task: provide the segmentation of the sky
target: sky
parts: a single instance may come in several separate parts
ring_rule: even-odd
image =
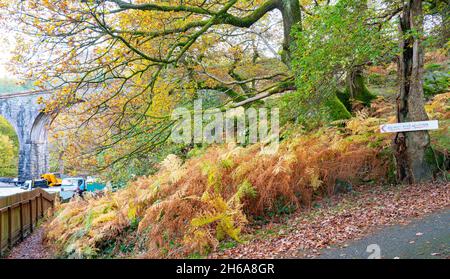
[[[3,35],[5,36],[0,39],[0,78],[12,77],[12,73],[7,69],[7,65],[10,60],[11,60],[12,56],[12,52],[14,48],[14,40],[13,36],[8,34],[8,32],[2,28],[0,28],[0,33],[5,34]]]

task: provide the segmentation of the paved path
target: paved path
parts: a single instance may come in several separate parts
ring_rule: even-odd
[[[42,226],[36,229],[31,235],[27,237],[20,243],[16,246],[12,248],[11,252],[7,256],[8,259],[47,259],[52,257],[49,251],[43,244],[43,235],[44,231]]]
[[[347,247],[322,250],[321,255],[317,258],[340,258],[344,259],[355,258],[367,258],[372,254],[376,253],[377,248],[379,248],[381,258],[393,259],[397,257],[401,259],[412,258],[450,258],[450,209],[448,209],[430,215],[421,219],[415,220],[407,225],[397,225],[385,228],[371,235],[365,237],[359,240],[349,242]],[[375,243],[379,247],[373,246],[368,248],[372,251],[367,253],[368,246]]]

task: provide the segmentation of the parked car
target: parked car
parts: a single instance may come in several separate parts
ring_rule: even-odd
[[[87,180],[82,177],[67,177],[62,179],[59,195],[65,201],[70,199],[76,194],[81,195],[85,192],[95,192],[103,190],[106,185],[98,182],[87,182]]]
[[[32,184],[32,188],[47,188],[49,187],[48,182],[47,180],[43,179],[36,179],[38,180],[34,180]]]
[[[32,180],[26,180],[20,187],[21,189],[26,190],[31,190],[32,188]]]
[[[62,179],[61,186],[61,191],[68,191],[81,192],[81,193],[87,190],[87,187],[85,179],[81,177],[75,177],[71,178],[66,178]]]
[[[20,188],[24,190],[31,190],[34,188],[49,188],[48,183],[48,181],[44,179],[39,179],[37,180],[27,180],[21,184]]]
[[[60,198],[64,201],[70,200],[74,195],[79,194],[77,195],[82,195],[83,192],[86,191],[86,184],[84,178],[78,177],[69,177],[67,178],[63,178],[61,182],[60,192],[59,193]]]

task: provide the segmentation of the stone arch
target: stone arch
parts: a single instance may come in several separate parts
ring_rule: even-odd
[[[22,181],[34,178],[38,178],[41,174],[48,171],[49,164],[48,145],[47,136],[48,132],[47,128],[50,121],[50,117],[42,112],[43,105],[38,102],[38,98],[49,95],[49,93],[29,92],[9,94],[4,95],[0,94],[0,115],[4,117],[15,129],[19,142],[19,152],[18,175],[19,181]]]
[[[50,118],[46,113],[40,112],[36,117],[31,128],[29,142],[31,148],[30,157],[30,171],[31,177],[37,178],[42,174],[48,172],[49,168],[48,136],[48,126],[50,123]]]

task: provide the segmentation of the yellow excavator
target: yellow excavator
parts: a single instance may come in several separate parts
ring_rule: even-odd
[[[61,186],[62,182],[62,180],[60,176],[60,174],[56,173],[47,173],[41,175],[41,178],[47,180],[48,184],[49,187],[60,186]]]

